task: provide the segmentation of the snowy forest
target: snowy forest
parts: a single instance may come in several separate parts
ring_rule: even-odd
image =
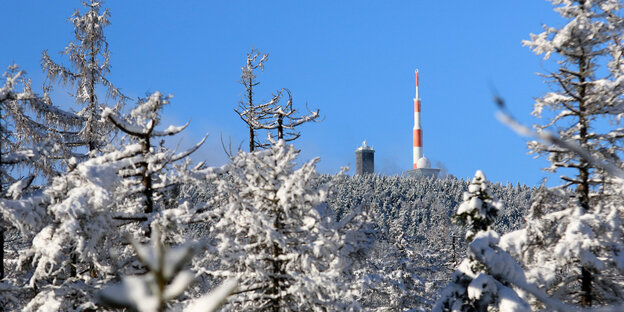
[[[269,55],[252,48],[241,62],[241,101],[231,107],[249,136],[249,147],[235,149],[223,144],[230,161],[217,168],[192,157],[206,138],[185,150],[170,147],[169,140],[182,137],[188,125],[161,124],[165,105],[185,105],[158,91],[131,100],[108,76],[113,69],[105,34],[111,15],[101,0],[87,0],[69,18],[75,36],[56,59],[43,50],[40,63],[47,77],[45,85],[35,86],[18,64],[7,64],[0,88],[0,311],[530,311],[624,311],[624,135],[620,122],[624,112],[624,18],[620,16],[623,4],[616,0],[551,0],[555,11],[567,22],[562,28],[549,27],[521,43],[558,70],[542,74],[551,91],[534,100],[533,114],[540,123],[530,126],[523,125],[507,112],[503,98],[496,97],[500,120],[520,135],[529,137],[529,152],[548,161],[548,171],[561,175],[558,186],[524,186],[489,182],[477,167],[473,179],[365,175],[321,174],[316,171],[317,158],[306,162],[298,157],[297,140],[304,124],[324,122],[318,109],[296,106],[290,89],[278,88],[265,103],[256,94],[259,74],[269,63]],[[57,88],[71,94],[71,103],[57,103],[52,93]]]

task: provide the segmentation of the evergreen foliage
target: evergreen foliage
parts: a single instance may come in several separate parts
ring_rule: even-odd
[[[558,300],[583,306],[601,305],[622,302],[621,264],[622,242],[622,228],[613,225],[622,223],[621,197],[615,195],[613,181],[604,170],[578,152],[583,151],[598,161],[622,168],[621,156],[624,136],[619,122],[622,116],[624,83],[621,39],[623,35],[624,20],[620,16],[621,2],[614,0],[552,0],[556,12],[567,21],[562,28],[544,27],[545,31],[522,43],[546,59],[553,57],[559,69],[545,75],[553,91],[537,99],[532,113],[547,120],[536,127],[540,133],[550,129],[562,141],[579,147],[577,151],[551,142],[530,142],[529,147],[533,153],[546,156],[551,165],[547,170],[562,173],[563,185],[549,190],[543,189],[534,203],[527,218],[527,227],[505,239],[508,248],[525,266],[528,279],[544,288]],[[610,122],[610,126],[600,126],[606,120]],[[541,303],[533,302],[539,308]]]
[[[530,151],[550,161],[548,170],[562,174],[562,185],[552,188],[491,184],[479,170],[471,181],[447,176],[439,179],[373,175],[319,175],[315,169],[318,159],[297,166],[298,149],[286,143],[300,137],[300,125],[320,119],[318,110],[299,115],[289,89],[278,89],[267,103],[256,100],[257,75],[269,57],[252,48],[242,69],[243,98],[235,110],[249,129],[250,151],[232,155],[229,163],[216,169],[193,163],[188,158],[204,141],[183,152],[167,148],[164,138],[180,135],[188,124],[160,129],[163,109],[173,98],[156,92],[138,100],[137,106],[125,113],[120,110],[127,98],[106,78],[110,71],[110,54],[104,34],[110,15],[99,0],[88,0],[70,18],[76,38],[63,51],[71,66],[58,65],[44,51],[41,64],[50,82],[70,87],[80,112],[71,113],[55,107],[50,98],[51,85],[45,86],[42,96],[34,92],[26,74],[13,64],[3,76],[0,98],[0,310],[47,311],[101,310],[115,307],[141,311],[242,311],[334,311],[357,310],[392,311],[478,311],[581,310],[620,311],[624,306],[624,180],[622,156],[624,131],[619,125],[624,109],[624,65],[622,3],[616,0],[550,0],[567,23],[561,28],[548,27],[523,43],[539,55],[555,60],[557,69],[545,75],[552,91],[537,99],[532,113],[545,121],[536,126],[537,136],[556,139],[529,142]],[[116,103],[111,108],[98,97],[104,94]],[[11,240],[5,246],[5,228]]]
[[[0,91],[0,198],[14,200],[34,191],[38,183],[45,184],[52,177],[58,175],[63,166],[63,159],[68,157],[67,150],[62,143],[67,130],[77,127],[81,122],[79,117],[52,106],[47,99],[38,95],[33,91],[24,71],[20,71],[17,65],[11,65],[3,75],[4,81]],[[18,220],[28,213],[23,208],[15,209],[0,206],[0,281],[5,275],[4,265],[5,245],[5,228],[14,228]]]
[[[108,97],[117,101],[114,110],[118,112],[126,99],[119,88],[115,87],[106,77],[110,70],[110,53],[108,49],[108,44],[104,35],[104,28],[109,25],[110,12],[106,9],[100,15],[100,9],[104,1],[91,0],[82,2],[87,10],[83,15],[77,9],[69,19],[74,26],[75,41],[70,42],[62,52],[70,60],[71,68],[66,67],[53,61],[46,51],[43,51],[41,65],[51,82],[60,81],[63,85],[75,88],[73,95],[78,105],[83,108],[76,114],[82,118],[83,123],[76,137],[66,140],[65,144],[75,147],[80,146],[86,146],[88,152],[96,151],[108,144],[110,139],[108,135],[114,128],[106,120],[101,118],[101,114],[106,106],[98,98],[97,86],[101,85],[106,91]],[[50,90],[52,86],[47,86],[46,91]]]
[[[490,228],[498,212],[503,205],[488,194],[484,174],[478,170],[463,197],[464,201],[460,204],[454,217],[456,222],[466,227],[466,239],[469,244],[468,257],[462,261],[451,278],[451,282],[443,291],[433,311],[484,311],[530,311],[529,304],[515,292],[507,280],[498,278],[496,272],[490,272],[491,266],[510,268],[517,277],[524,279],[522,270],[516,262],[498,246],[499,235]],[[497,257],[488,257],[492,252]],[[482,260],[484,255],[488,262]]]
[[[317,177],[314,167],[317,160],[306,163],[299,169],[294,169],[297,153],[294,148],[280,140],[277,144],[265,150],[252,153],[241,152],[227,165],[213,172],[219,175],[228,174],[215,181],[217,188],[215,199],[218,204],[211,212],[217,220],[211,230],[217,239],[216,253],[220,259],[212,274],[218,277],[234,277],[240,279],[240,290],[223,309],[230,311],[281,311],[310,310],[314,311],[356,309],[353,291],[348,284],[352,263],[351,256],[367,246],[366,214],[359,212],[345,218],[339,223],[333,222],[323,207],[328,187],[314,187]]]
[[[155,225],[151,233],[150,246],[143,245],[133,240],[132,245],[139,260],[148,270],[147,274],[136,276],[124,276],[121,284],[113,285],[102,290],[98,295],[100,302],[109,307],[127,308],[142,312],[151,312],[164,311],[169,303],[181,295],[193,281],[194,273],[184,268],[195,253],[194,246],[189,243],[171,248],[163,244],[164,236],[160,231],[159,226]],[[193,301],[183,310],[187,312],[209,312],[216,311],[223,303],[227,296],[236,290],[236,281],[228,280],[215,291]]]

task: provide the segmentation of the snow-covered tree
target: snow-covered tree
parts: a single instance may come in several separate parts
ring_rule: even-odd
[[[2,200],[3,213],[23,232],[25,237],[32,237],[32,243],[21,251],[19,264],[13,268],[12,283],[21,287],[19,296],[26,297],[24,309],[35,310],[49,300],[56,302],[59,310],[94,308],[95,293],[106,284],[122,274],[135,274],[140,272],[140,266],[122,238],[128,235],[136,240],[145,239],[145,227],[156,225],[166,230],[173,229],[168,238],[174,241],[182,241],[182,234],[178,226],[188,218],[189,207],[182,197],[176,196],[175,191],[178,184],[189,176],[188,161],[173,169],[174,162],[185,160],[199,145],[185,152],[177,153],[162,146],[155,146],[151,143],[154,138],[177,134],[186,127],[170,127],[162,131],[154,130],[160,121],[159,112],[168,100],[157,92],[141,103],[126,116],[119,116],[109,109],[103,115],[129,135],[122,139],[120,148],[107,147],[99,154],[79,163],[75,160],[69,164],[68,172],[54,178],[50,185],[43,189],[43,193],[18,199]]]
[[[552,294],[556,300],[576,304],[582,301],[584,293],[581,289],[582,275],[579,263],[590,264],[592,268],[591,287],[594,304],[606,304],[621,303],[624,295],[624,286],[621,279],[624,266],[622,255],[624,250],[624,230],[622,226],[624,219],[623,202],[620,195],[592,206],[592,213],[583,213],[580,205],[569,204],[570,191],[541,188],[526,218],[527,224],[525,228],[504,235],[501,240],[501,246],[526,266],[527,279]],[[535,300],[531,303],[537,308],[544,307],[542,302]]]
[[[106,106],[97,96],[98,86],[103,86],[109,98],[117,101],[114,109],[118,110],[126,99],[119,89],[112,84],[106,77],[110,70],[110,53],[108,49],[108,44],[104,35],[104,28],[109,25],[110,12],[106,9],[100,15],[100,11],[103,1],[96,0],[82,1],[87,10],[83,15],[77,9],[69,19],[74,26],[75,41],[70,42],[61,53],[65,54],[71,64],[71,68],[59,64],[52,60],[45,50],[42,55],[42,66],[51,82],[59,81],[64,85],[75,88],[73,95],[78,105],[83,108],[77,113],[84,120],[76,140],[69,140],[65,143],[71,146],[86,146],[89,152],[95,151],[106,145],[109,140],[108,134],[114,129],[106,120],[101,118],[101,114]]]
[[[242,67],[241,83],[245,88],[244,99],[240,101],[238,107],[234,110],[247,125],[249,129],[249,151],[252,152],[257,148],[265,148],[279,140],[283,140],[287,142],[292,141],[300,137],[300,132],[295,129],[305,123],[318,121],[320,116],[318,110],[310,112],[306,115],[299,116],[296,109],[293,106],[293,99],[290,90],[284,88],[280,89],[273,94],[271,100],[267,102],[259,104],[254,98],[255,93],[254,88],[260,84],[254,71],[259,70],[263,71],[265,63],[268,61],[268,54],[261,54],[257,49],[253,49],[247,55],[247,60],[246,65]],[[259,140],[257,132],[262,129],[269,132],[269,137],[272,131],[276,140],[269,138],[270,143],[264,143]],[[287,97],[286,103],[282,105],[284,96]]]
[[[535,101],[533,112],[535,116],[547,119],[544,123],[536,126],[538,132],[549,130],[557,134],[561,139],[575,144],[594,157],[621,167],[624,131],[618,124],[624,110],[624,64],[622,43],[624,20],[619,16],[622,5],[618,0],[552,0],[556,10],[567,22],[562,28],[544,27],[545,31],[522,43],[546,59],[554,57],[559,69],[545,75],[553,90]],[[537,200],[527,221],[526,238],[509,244],[516,246],[513,252],[522,257],[528,277],[562,300],[587,306],[621,300],[622,285],[616,287],[619,291],[605,289],[605,283],[612,279],[621,251],[608,242],[616,232],[610,224],[621,217],[621,213],[609,214],[615,209],[609,180],[604,171],[573,150],[561,146],[533,141],[528,144],[533,153],[546,156],[551,165],[547,170],[561,173],[564,183],[559,189],[543,193],[544,196],[560,195],[544,201],[550,203],[545,206]]]
[[[249,129],[249,151],[253,152],[255,148],[265,146],[258,140],[256,132],[261,126],[262,120],[267,118],[268,108],[278,101],[281,96],[279,92],[273,96],[269,102],[259,104],[254,98],[255,95],[254,88],[261,83],[257,79],[256,70],[264,71],[264,64],[268,59],[268,54],[262,54],[256,49],[253,48],[247,55],[246,64],[242,68],[241,78],[240,83],[245,87],[245,92],[235,111],[246,124]]]
[[[491,230],[491,227],[501,208],[501,203],[493,198],[488,194],[486,182],[484,174],[479,169],[468,187],[468,191],[463,193],[463,201],[459,206],[456,213],[453,217],[455,222],[466,227],[465,239],[468,241],[473,241],[474,237],[478,232]]]
[[[439,288],[443,287],[449,273],[445,262],[440,260],[440,253],[427,248],[421,248],[412,240],[401,235],[394,237],[386,233],[378,233],[375,243],[357,265],[356,273],[357,279],[355,284],[359,289],[360,294],[358,301],[366,310],[377,311],[403,311],[407,310],[422,311],[429,310],[435,301]]]
[[[329,213],[339,220],[356,213],[359,207],[365,207],[376,228],[375,243],[369,248],[367,253],[353,257],[355,280],[352,284],[359,293],[357,300],[363,307],[375,310],[430,310],[439,296],[439,290],[447,284],[458,262],[464,258],[467,248],[461,228],[451,223],[452,207],[457,207],[462,201],[462,196],[470,181],[448,176],[442,179],[416,179],[399,176],[370,175],[366,176],[329,175],[321,174],[312,184],[313,189],[328,186],[327,202]],[[523,224],[522,216],[527,213],[535,188],[521,185],[488,183],[488,193],[504,203],[504,209],[500,210],[493,226],[498,233],[504,233],[521,228]],[[185,192],[190,192],[193,207],[206,207],[205,203],[219,194],[214,184],[199,180],[199,184],[185,185]],[[204,265],[194,268],[203,275],[198,276],[207,287],[197,293],[209,290],[218,281],[207,277],[219,259],[208,253]],[[212,237],[208,228],[220,219],[216,216],[194,224],[193,235],[198,238]],[[211,202],[205,210],[209,211],[226,204],[227,196],[219,196],[220,200]]]
[[[507,278],[511,275],[524,281],[524,274],[518,264],[498,246],[499,236],[491,227],[496,216],[502,205],[488,194],[485,177],[481,171],[477,171],[472,181],[464,195],[464,200],[458,208],[455,218],[456,222],[466,227],[466,239],[469,243],[468,257],[462,261],[451,278],[451,282],[442,292],[441,297],[436,304],[433,311],[520,311],[531,311],[528,303],[517,294],[510,284]],[[513,273],[500,278],[498,271],[490,272],[491,266],[506,268],[505,273]],[[492,261],[484,262],[484,258]],[[491,257],[492,253],[496,257]]]
[[[0,106],[2,121],[0,125],[2,153],[2,189],[17,181],[11,172],[15,169],[21,169],[27,175],[39,175],[43,178],[57,175],[63,169],[58,163],[60,158],[69,157],[62,145],[63,137],[81,124],[81,118],[51,105],[46,98],[38,95],[32,90],[30,80],[25,77],[26,73],[20,70],[16,65],[12,65],[3,76],[5,82],[0,91]],[[46,179],[41,180],[44,184]]]
[[[81,120],[76,116],[48,104],[45,99],[34,93],[24,71],[20,71],[16,65],[12,65],[7,72],[3,75],[4,83],[0,89],[0,198],[15,200],[21,198],[23,194],[31,192],[36,184],[46,184],[48,179],[58,174],[63,166],[59,163],[63,157],[68,155],[62,144],[65,131],[80,125]],[[18,213],[8,206],[0,205],[0,281],[4,276],[4,228],[15,226],[14,219]]]
[[[218,277],[235,277],[240,279],[239,293],[230,298],[224,309],[234,311],[294,311],[298,310],[319,311],[355,308],[354,294],[348,282],[349,277],[350,257],[361,250],[367,241],[364,216],[355,212],[336,223],[328,216],[323,204],[327,195],[327,187],[313,187],[317,174],[315,170],[316,159],[295,170],[295,160],[298,153],[293,146],[287,145],[281,139],[277,144],[265,150],[248,153],[241,152],[227,165],[213,172],[224,176],[216,181],[218,188],[215,200],[225,205],[214,207],[210,213],[217,220],[212,230],[216,236],[215,254],[219,259],[219,268],[211,273]]]
[[[283,140],[287,142],[293,141],[300,137],[301,133],[296,128],[308,122],[315,122],[319,121],[319,110],[311,111],[306,115],[298,116],[297,111],[293,106],[293,99],[290,90],[286,89],[281,89],[278,93],[278,101],[274,102],[272,106],[266,111],[267,118],[260,124],[260,129],[265,129],[271,131],[275,131],[275,135],[278,140]],[[281,104],[281,98],[285,93],[287,96],[286,104]]]
[[[16,274],[13,278],[15,284],[20,286],[20,296],[26,296],[24,310],[35,311],[43,306],[50,306],[60,310],[66,310],[95,308],[94,299],[94,292],[115,276],[114,264],[108,252],[121,241],[121,233],[113,217],[115,199],[112,192],[119,184],[118,171],[129,164],[129,150],[94,157],[70,167],[68,172],[54,179],[49,187],[45,188],[42,195],[24,198],[9,204],[17,207],[32,206],[29,217],[22,220],[13,220],[22,228],[26,228],[25,235],[32,237],[30,245],[20,253],[19,263],[13,269]],[[35,292],[35,297],[28,297],[29,292]]]
[[[124,276],[121,284],[113,285],[102,290],[99,294],[99,301],[107,306],[125,308],[143,312],[157,312],[164,311],[168,303],[179,297],[194,280],[194,274],[186,268],[188,263],[195,253],[194,244],[188,243],[171,248],[163,243],[165,239],[157,224],[152,231],[149,245],[144,245],[132,240],[132,245],[139,260],[148,271],[144,274],[137,276]],[[237,284],[235,280],[228,280],[210,293],[191,301],[183,311],[188,312],[211,312],[216,311],[230,294],[236,290]]]
[[[129,156],[133,162],[118,173],[123,178],[122,187],[116,190],[116,196],[120,199],[117,203],[118,211],[123,212],[117,219],[132,221],[140,221],[145,234],[149,235],[150,223],[157,221],[167,230],[175,233],[178,232],[168,227],[181,223],[183,215],[189,212],[188,204],[183,201],[175,201],[175,193],[182,182],[189,178],[188,163],[188,156],[198,149],[204,142],[205,138],[193,147],[183,152],[172,151],[165,146],[163,138],[169,136],[173,136],[183,131],[189,123],[182,126],[170,126],[163,130],[157,130],[161,120],[160,113],[164,106],[168,104],[172,96],[164,96],[159,92],[155,92],[146,99],[142,100],[127,116],[119,116],[111,109],[106,109],[102,115],[126,135],[120,140],[127,150],[132,150]],[[178,167],[172,168],[177,162],[181,163]]]

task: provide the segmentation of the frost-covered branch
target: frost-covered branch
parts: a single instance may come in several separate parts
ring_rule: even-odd
[[[86,12],[82,13],[77,9],[69,19],[74,27],[75,41],[69,43],[62,53],[66,55],[71,64],[71,68],[59,64],[52,60],[46,50],[42,54],[42,67],[51,83],[59,82],[68,87],[75,89],[73,96],[78,104],[83,108],[77,113],[83,120],[79,135],[87,147],[89,152],[100,150],[110,141],[108,136],[114,128],[106,120],[101,118],[101,113],[107,107],[99,101],[97,95],[97,86],[101,84],[106,90],[107,96],[118,101],[114,108],[118,112],[128,98],[105,77],[110,71],[110,53],[108,49],[108,44],[104,35],[104,28],[109,25],[110,13],[107,9],[100,13],[102,1],[95,0],[83,1]]]
[[[164,238],[157,225],[151,232],[150,245],[144,245],[131,239],[131,243],[140,262],[148,270],[146,274],[137,276],[126,276],[122,278],[122,283],[103,289],[99,294],[99,299],[102,304],[112,307],[127,308],[143,312],[150,312],[165,311],[166,303],[173,300],[184,292],[194,279],[194,274],[185,268],[195,253],[192,243],[171,248],[163,244]],[[216,311],[230,294],[236,290],[237,284],[235,280],[228,280],[212,292],[193,301],[184,311],[193,312],[203,311],[208,312]]]

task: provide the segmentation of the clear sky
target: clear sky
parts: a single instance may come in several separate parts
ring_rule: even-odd
[[[166,112],[166,122],[180,124],[193,119],[182,144],[189,144],[209,132],[209,140],[193,158],[221,166],[227,158],[221,147],[220,137],[247,148],[247,129],[233,110],[241,96],[243,88],[238,81],[246,53],[253,47],[270,54],[257,94],[260,99],[269,99],[273,91],[285,87],[293,92],[295,105],[320,109],[324,121],[302,127],[302,137],[294,144],[302,150],[301,159],[306,161],[320,155],[319,172],[335,173],[343,166],[355,167],[354,150],[365,140],[375,148],[376,170],[383,174],[399,174],[412,168],[412,146],[414,69],[419,68],[425,156],[457,177],[471,177],[476,169],[482,169],[490,180],[535,185],[547,174],[540,170],[547,162],[527,154],[525,141],[495,119],[494,91],[505,98],[511,112],[526,125],[535,121],[529,116],[534,98],[543,94],[549,89],[535,73],[545,71],[546,62],[521,45],[521,40],[541,31],[541,25],[561,26],[563,22],[552,10],[549,2],[539,0],[421,1],[212,1],[110,0],[103,5],[111,10],[111,24],[105,31],[112,54],[110,80],[131,97],[143,96],[147,92],[159,91],[176,95]],[[44,80],[40,65],[41,52],[46,49],[57,62],[68,64],[66,59],[58,54],[73,37],[72,25],[67,21],[81,1],[0,1],[0,23],[2,43],[0,65],[5,67],[14,62],[27,71],[37,91]],[[63,91],[56,94],[55,101],[67,108],[69,98]]]

